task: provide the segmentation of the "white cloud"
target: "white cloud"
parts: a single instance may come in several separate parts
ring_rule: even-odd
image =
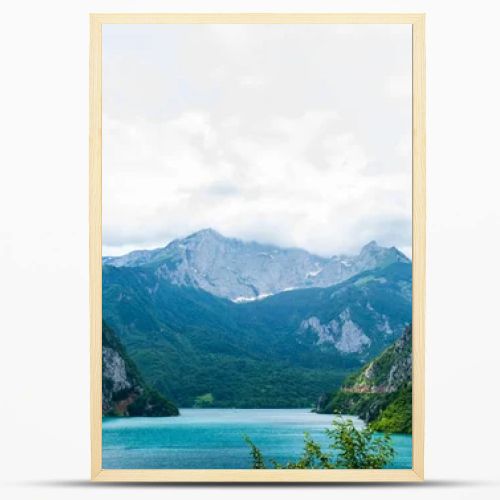
[[[408,154],[408,140],[411,148],[411,96],[404,96],[404,81],[411,66],[411,51],[402,51],[405,42],[411,50],[411,32],[395,29],[343,30],[339,27],[273,26],[186,26],[142,27],[106,26],[104,32],[103,209],[104,254],[116,254],[135,248],[151,248],[204,227],[212,227],[227,235],[291,246],[299,246],[324,255],[354,251],[369,240],[407,248],[411,243],[411,158]],[[398,92],[389,89],[387,81],[398,81]],[[124,42],[132,32],[136,43],[129,46]],[[397,41],[397,51],[390,51]],[[374,52],[380,60],[372,61]]]

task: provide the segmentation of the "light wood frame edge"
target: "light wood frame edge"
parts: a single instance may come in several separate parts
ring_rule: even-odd
[[[89,230],[90,300],[90,356],[91,392],[90,396],[91,424],[91,478],[95,479],[101,471],[102,459],[102,323],[102,184],[101,180],[102,164],[102,43],[101,22],[94,16],[90,17],[90,79],[89,156],[89,221],[90,225]]]
[[[425,254],[426,245],[425,226],[425,14],[384,14],[282,13],[214,14],[210,13],[148,14],[117,14],[90,14],[90,123],[89,146],[89,225],[90,305],[91,440],[91,477],[92,481],[117,482],[254,482],[416,482],[424,480],[424,382]],[[413,34],[413,198],[413,437],[413,468],[409,470],[233,470],[158,470],[102,470],[102,337],[102,187],[101,183],[102,161],[102,24],[123,24],[211,23],[320,24],[334,23],[339,24],[412,24]]]
[[[425,165],[426,150],[425,133],[425,19],[423,14],[418,21],[413,23],[412,51],[413,55],[412,93],[413,97],[412,108],[412,147],[413,171],[412,188],[413,193],[412,206],[412,264],[413,277],[412,282],[413,362],[412,387],[413,399],[412,405],[413,413],[413,470],[418,477],[423,480],[424,476],[425,376],[425,300],[426,238],[426,188]]]

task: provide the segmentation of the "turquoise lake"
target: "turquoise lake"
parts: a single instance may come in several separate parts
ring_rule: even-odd
[[[329,442],[322,431],[331,424],[333,416],[313,414],[307,409],[181,409],[181,416],[165,418],[103,418],[103,469],[244,469],[251,468],[249,449],[242,437],[247,434],[261,450],[266,458],[272,458],[282,463],[299,457],[303,447],[303,432],[309,432],[315,440],[325,445]],[[391,436],[396,453],[395,459],[389,468],[396,469],[412,468],[412,436],[396,434]],[[364,422],[354,417],[355,425],[362,426]]]

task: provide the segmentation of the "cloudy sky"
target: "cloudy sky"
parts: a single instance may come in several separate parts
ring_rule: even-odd
[[[200,229],[212,227],[224,235],[286,246],[298,246],[324,256],[355,252],[370,239],[384,245],[394,245],[411,256],[411,25],[104,25],[103,30],[103,255],[118,255],[134,249],[155,248]]]

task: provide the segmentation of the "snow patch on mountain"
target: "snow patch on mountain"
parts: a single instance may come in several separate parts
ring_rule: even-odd
[[[232,302],[239,303],[243,303],[256,301],[264,299],[274,294],[267,293],[263,293],[256,296],[250,297],[246,297],[242,296],[232,299]]]

